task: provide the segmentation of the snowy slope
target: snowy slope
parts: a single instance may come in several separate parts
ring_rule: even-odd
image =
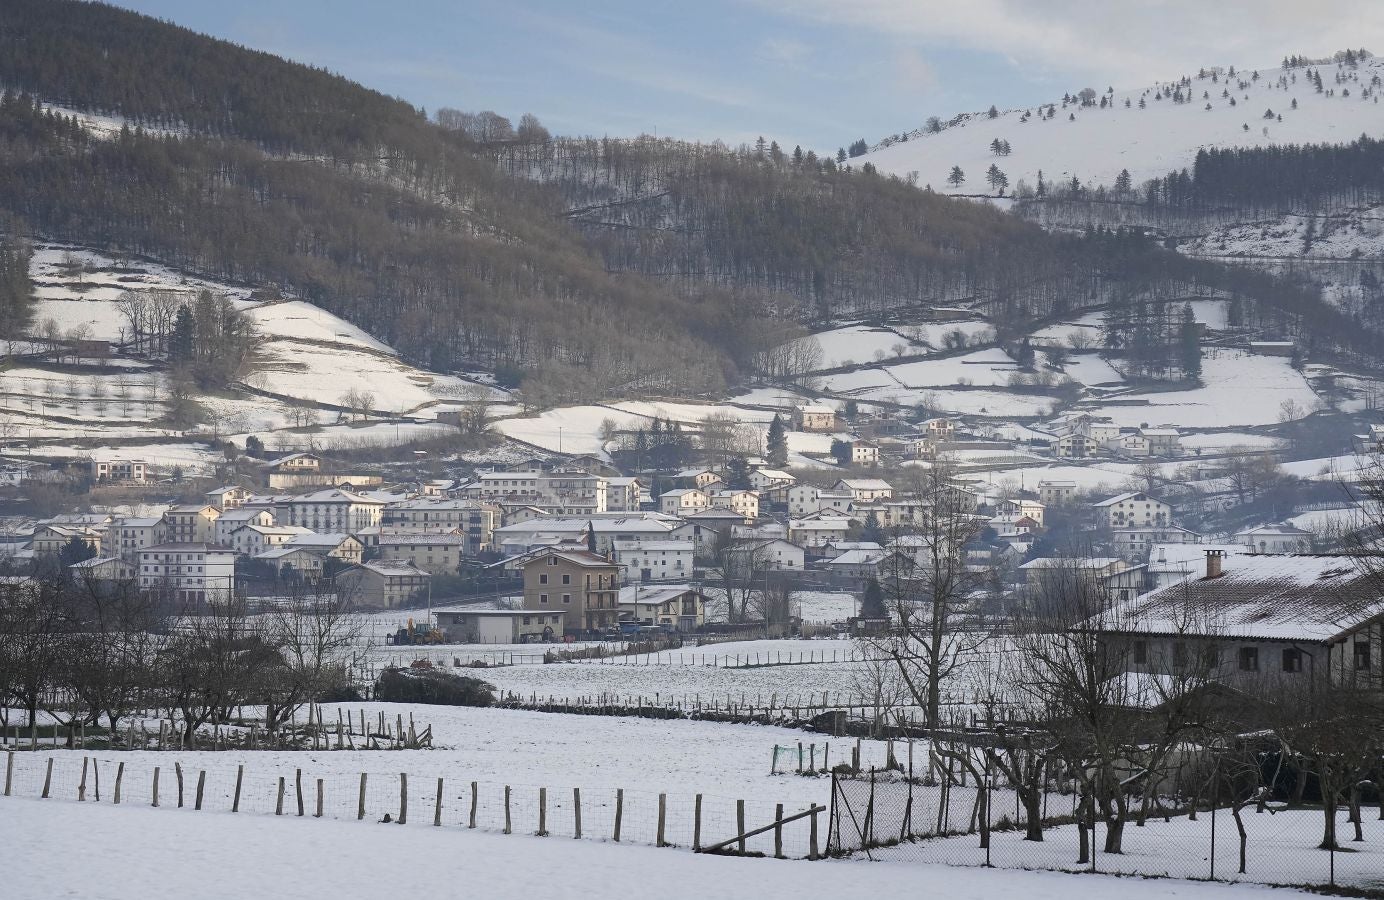
[[[869,161],[881,170],[903,176],[916,171],[918,182],[949,193],[980,194],[989,191],[983,175],[993,162],[1008,176],[1011,192],[1022,178],[1032,188],[1041,169],[1046,182],[1079,179],[1084,185],[1112,185],[1121,169],[1129,169],[1134,185],[1190,164],[1202,147],[1253,147],[1306,142],[1343,143],[1364,135],[1384,136],[1384,108],[1378,104],[1378,89],[1361,99],[1374,76],[1384,77],[1384,60],[1372,57],[1353,70],[1332,64],[1319,66],[1325,91],[1319,95],[1306,77],[1306,67],[1284,70],[1277,66],[1259,69],[1257,82],[1252,80],[1254,70],[1239,70],[1233,79],[1222,73],[1215,82],[1191,72],[1191,101],[1177,104],[1167,94],[1169,82],[1105,95],[1103,85],[1091,86],[1114,101],[1105,108],[1066,106],[1055,96],[1056,116],[1040,119],[1037,107],[1004,110],[993,120],[984,112],[962,114],[938,133],[910,132],[905,142],[891,137],[853,164]],[[959,165],[967,175],[965,183],[955,188],[945,181],[952,167]],[[994,139],[1010,142],[1009,156],[994,156],[988,147]],[[1335,85],[1337,72],[1354,80]],[[1272,109],[1276,118],[1264,119],[1265,110]]]

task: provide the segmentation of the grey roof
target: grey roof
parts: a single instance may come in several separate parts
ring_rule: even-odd
[[[1193,634],[1268,640],[1328,642],[1371,618],[1384,614],[1384,589],[1354,557],[1343,555],[1248,554],[1224,558],[1221,577],[1193,578],[1135,597],[1088,621],[1097,630],[1131,633],[1168,634]]]

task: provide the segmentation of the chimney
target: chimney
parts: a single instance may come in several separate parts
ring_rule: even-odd
[[[1209,550],[1206,551],[1206,579],[1212,579],[1220,577],[1223,574],[1222,567],[1223,558],[1225,554],[1223,550]]]

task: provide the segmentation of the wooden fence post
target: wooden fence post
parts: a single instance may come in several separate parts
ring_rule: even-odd
[[[281,816],[283,809],[283,803],[286,787],[285,776],[279,776],[278,781],[275,816]]]
[[[358,805],[358,820],[363,820],[365,815],[366,799],[367,773],[361,773],[359,786]],[[364,723],[363,712],[362,710],[362,723]]]
[[[196,788],[195,803],[195,810],[201,811],[202,807],[204,792],[205,778],[206,774],[205,770],[200,770]]]
[[[177,807],[182,808],[184,801],[184,788],[183,777],[180,762],[175,762],[175,773],[177,784]]]
[[[665,839],[666,807],[666,794],[660,792],[658,802],[658,811],[656,841],[656,846],[661,847],[667,846]]]
[[[92,771],[93,777],[94,799],[97,803],[100,801],[99,761],[94,757],[92,757]]]
[[[13,773],[15,754],[15,750],[8,750],[7,754],[6,773],[4,791],[4,796],[10,796],[12,789]]]
[[[160,767],[156,766],[154,769],[152,784],[152,807],[159,807],[159,785]]]
[[[406,824],[408,800],[407,795],[407,773],[400,773],[400,813],[397,822],[402,825]]]
[[[539,787],[539,815],[537,836],[545,836],[548,834],[546,827],[546,787]]]
[[[811,814],[809,844],[809,860],[815,860],[819,858],[818,816],[819,810],[814,808]]]
[[[113,798],[113,803],[119,805],[121,796],[121,787],[125,763],[122,760],[118,765],[115,782]]]
[[[318,778],[316,781],[316,810],[315,817],[319,818],[323,818],[324,796],[324,779]]]
[[[295,769],[295,787],[297,810],[297,814],[300,818],[305,815],[303,790],[302,785],[302,775],[301,768]]]
[[[54,759],[50,756],[47,761],[46,773],[41,797],[47,799],[50,795],[51,777]]]
[[[441,826],[442,822],[444,779],[440,776],[437,781],[437,787],[435,801],[434,826]]]
[[[504,800],[505,822],[503,833],[508,834],[512,833],[511,822],[511,805],[510,801],[511,789],[509,785],[504,785]]]
[[[471,784],[471,801],[468,824],[468,828],[474,829],[476,827],[478,804],[478,783],[474,781]]]
[[[775,816],[774,839],[774,852],[775,858],[783,858],[782,845],[782,834],[783,804],[776,804]]]
[[[695,797],[694,808],[694,819],[693,848],[694,852],[700,850],[701,844],[702,814],[702,794],[698,793]]]
[[[574,839],[580,839],[582,836],[581,807],[580,788],[573,788],[574,830]]]
[[[84,756],[82,762],[82,770],[78,788],[78,802],[85,802],[86,789],[87,773],[89,763],[89,758]]]
[[[741,836],[738,842],[738,853],[743,857],[746,853],[746,841],[743,836],[745,832],[745,802],[742,798],[737,801],[737,833]]]
[[[239,808],[243,779],[244,764],[238,764],[233,798],[232,813],[238,812]]]
[[[614,816],[613,841],[619,844],[621,837],[621,831],[623,807],[623,788],[617,788],[615,815]]]

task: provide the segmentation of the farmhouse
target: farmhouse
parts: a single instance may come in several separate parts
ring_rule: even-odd
[[[334,579],[339,591],[352,603],[365,606],[396,607],[422,598],[429,589],[431,574],[401,560],[381,559],[350,567],[337,574]]]
[[[1129,671],[1169,675],[1204,666],[1209,677],[1246,688],[1255,684],[1275,690],[1291,689],[1294,683],[1319,686],[1354,686],[1384,690],[1381,645],[1384,634],[1384,597],[1377,583],[1348,556],[1253,554],[1227,556],[1213,550],[1205,554],[1205,567],[1200,576],[1136,597],[1091,620],[1091,624],[1125,660]]]
[[[809,432],[834,432],[836,428],[836,411],[832,408],[827,406],[810,404],[795,406],[792,413],[792,422],[794,430]]]
[[[1107,528],[1146,527],[1167,525],[1171,523],[1171,506],[1143,492],[1127,492],[1093,504],[1094,509],[1101,524]]]

